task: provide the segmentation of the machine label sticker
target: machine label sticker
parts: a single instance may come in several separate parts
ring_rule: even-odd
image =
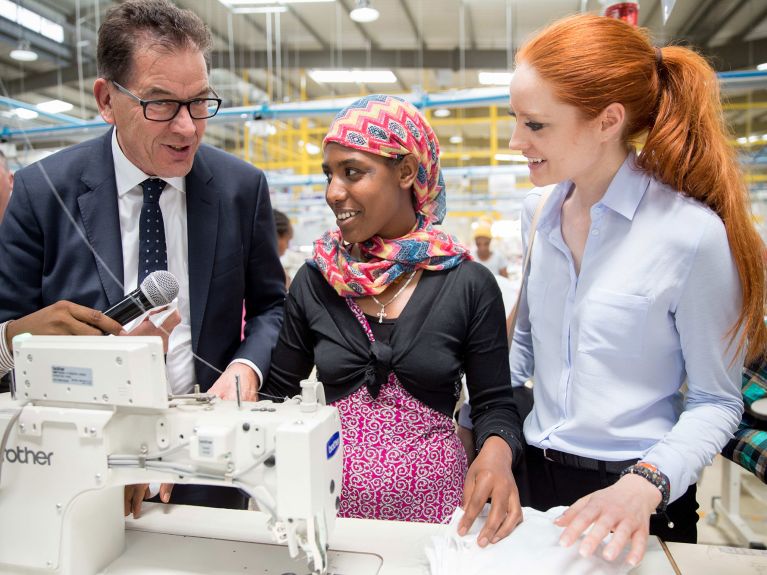
[[[214,444],[211,439],[203,438],[199,438],[198,443],[198,453],[200,457],[204,457],[209,458],[213,456],[214,449],[213,451]]]
[[[335,432],[328,441],[326,447],[326,456],[328,460],[335,454],[338,449],[340,445],[340,436],[339,432]]]
[[[82,368],[59,366],[55,365],[51,367],[52,371],[52,380],[54,384],[93,386],[93,376],[91,368]]]

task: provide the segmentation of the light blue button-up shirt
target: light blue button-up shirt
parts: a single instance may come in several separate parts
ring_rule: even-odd
[[[573,259],[561,233],[561,208],[572,182],[557,185],[540,217],[526,290],[523,294],[511,352],[512,384],[521,385],[528,377],[534,377],[534,408],[523,426],[529,444],[607,461],[640,458],[655,465],[670,478],[672,501],[681,496],[725,445],[740,421],[743,407],[739,385],[743,358],[730,343],[730,330],[738,318],[742,300],[740,282],[721,219],[707,207],[658,182],[636,168],[634,154],[629,154],[602,199],[591,208],[591,224],[579,275],[575,271]],[[542,194],[534,191],[526,197],[522,219],[523,239],[526,247],[532,216]]]

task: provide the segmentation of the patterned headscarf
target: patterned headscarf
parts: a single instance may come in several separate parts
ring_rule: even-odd
[[[340,112],[335,118],[323,143],[323,147],[331,143],[389,158],[399,158],[409,154],[414,155],[419,163],[418,172],[413,186],[417,223],[410,233],[398,239],[386,239],[375,236],[359,244],[361,259],[355,258],[344,244],[340,230],[336,229],[327,232],[314,243],[313,261],[333,288],[342,296],[356,297],[380,294],[397,278],[416,269],[438,270],[455,267],[464,259],[470,259],[469,250],[453,237],[432,227],[442,222],[446,211],[445,187],[439,163],[439,144],[432,129],[417,109],[411,104],[397,97],[377,94],[359,99]]]

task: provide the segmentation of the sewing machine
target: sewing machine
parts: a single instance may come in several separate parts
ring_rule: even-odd
[[[334,526],[342,475],[340,423],[336,409],[324,405],[324,391],[318,382],[302,382],[302,396],[277,404],[267,401],[240,404],[199,394],[168,397],[162,346],[159,338],[32,336],[14,338],[15,398],[0,397],[0,574],[96,575],[117,559],[126,548],[123,485],[143,483],[188,483],[237,487],[248,493],[268,517],[267,526],[275,543],[286,544],[291,558],[304,554],[314,573],[326,573],[328,563],[328,539]]]

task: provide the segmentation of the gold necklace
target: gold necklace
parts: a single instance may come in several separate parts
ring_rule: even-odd
[[[383,322],[383,319],[388,316],[385,311],[385,307],[392,303],[408,286],[416,274],[417,270],[413,270],[405,282],[395,294],[387,303],[383,303],[378,300],[375,295],[371,295],[371,297],[376,304],[380,306],[380,310],[377,314],[379,324]]]

